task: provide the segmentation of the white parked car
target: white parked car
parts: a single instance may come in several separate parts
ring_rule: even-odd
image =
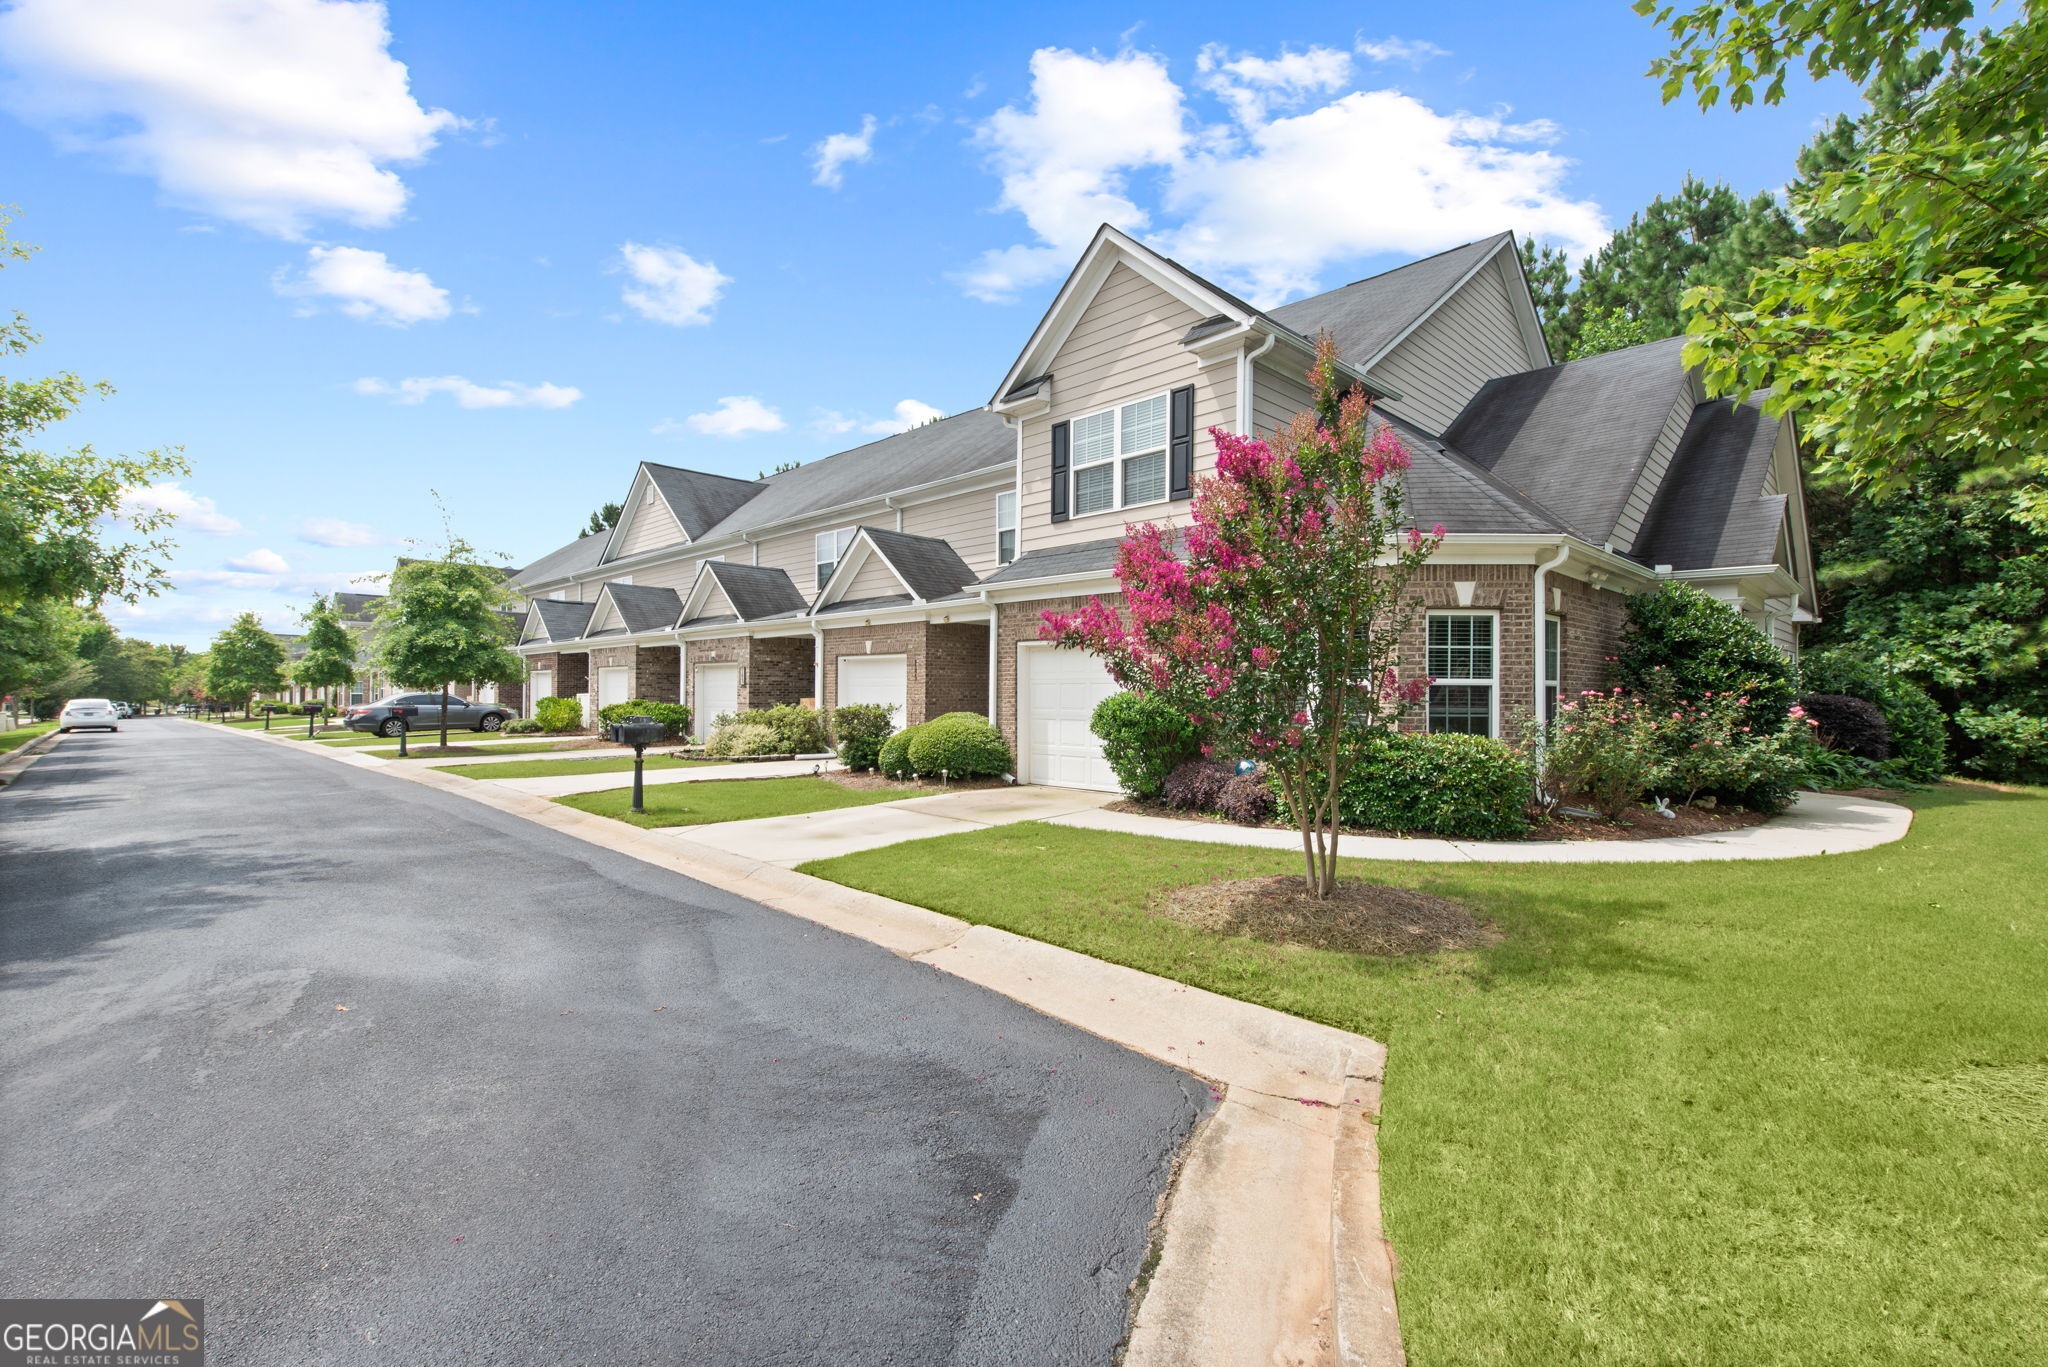
[[[66,703],[58,717],[59,733],[68,733],[77,729],[104,729],[118,733],[120,720],[110,699],[75,698]]]

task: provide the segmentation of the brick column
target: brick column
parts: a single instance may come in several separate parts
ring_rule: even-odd
[[[638,646],[634,653],[634,697],[650,701],[667,702],[682,702],[680,648],[676,646]]]

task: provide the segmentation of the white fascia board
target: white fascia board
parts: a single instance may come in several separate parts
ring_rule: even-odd
[[[1493,251],[1487,254],[1443,293],[1420,315],[1369,359],[1360,363],[1360,369],[1367,370],[1381,361],[1432,317],[1444,303],[1491,264],[1502,250],[1506,249],[1511,239],[1504,239]]]
[[[1547,368],[1557,363],[1551,352],[1534,304],[1533,296],[1514,236],[1511,231],[1507,244],[1508,260],[1504,267],[1512,277],[1510,292],[1515,297],[1517,320],[1531,355],[1542,357],[1541,364],[1532,368]]]
[[[1121,585],[1112,574],[1104,572],[1086,572],[1077,574],[1016,581],[974,589],[979,595],[991,603],[1026,601],[1057,597],[1096,595],[1122,592]]]
[[[1797,598],[1801,587],[1797,579],[1780,566],[1773,565],[1724,567],[1669,572],[1657,577],[1697,585],[1716,583],[1733,583],[1739,588],[1755,587],[1756,592]]]
[[[993,608],[969,597],[937,603],[915,604],[881,610],[821,615],[810,619],[812,624],[822,630],[859,626],[895,624],[904,622],[961,620],[966,621],[984,621],[993,617]]]

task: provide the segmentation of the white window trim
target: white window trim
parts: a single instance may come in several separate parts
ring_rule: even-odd
[[[859,528],[852,526],[814,533],[814,570],[824,569],[822,576],[815,575],[813,593],[821,592],[844,559]],[[834,557],[828,560],[818,556],[819,547],[828,537],[837,540],[844,538],[836,547]]]
[[[1488,736],[1492,738],[1500,738],[1501,683],[1500,678],[1502,645],[1500,612],[1488,609],[1443,609],[1428,611],[1425,616],[1424,651],[1424,668],[1428,669],[1428,624],[1440,618],[1484,617],[1492,620],[1492,677],[1436,677],[1433,686],[1464,687],[1485,686],[1489,688]],[[1429,702],[1425,696],[1423,710],[1425,730],[1429,728]]]
[[[1112,415],[1110,456],[1083,464],[1076,459],[1071,439],[1067,474],[1069,518],[1074,519],[1101,516],[1170,501],[1171,487],[1172,402],[1169,391],[1159,391],[1086,412],[1069,420],[1069,433],[1083,421],[1108,413]],[[1159,447],[1131,453],[1123,452],[1123,413],[1126,408],[1155,400],[1165,401],[1167,415],[1163,441]],[[1124,467],[1127,462],[1158,453],[1162,458],[1161,494],[1158,498],[1130,504],[1124,501]],[[1104,465],[1111,465],[1113,502],[1108,506],[1085,513],[1078,508],[1078,472]]]
[[[995,495],[996,556],[998,565],[1006,565],[1015,561],[1019,553],[1019,499],[1015,490],[1002,490]],[[1011,534],[1011,553],[1007,559],[1002,554],[1002,534],[1007,531]],[[1003,499],[1010,499],[1009,523],[1005,525],[1003,511]]]

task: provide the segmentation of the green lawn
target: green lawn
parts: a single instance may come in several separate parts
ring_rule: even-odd
[[[55,728],[56,722],[45,722],[28,724],[0,734],[0,754],[8,753],[38,736],[45,734]]]
[[[496,743],[475,747],[475,754],[493,754],[543,753],[558,750],[563,742],[559,739]],[[343,737],[316,741],[327,748],[372,748],[389,751],[395,756],[399,740],[371,735]],[[437,744],[439,731],[413,732],[408,739],[408,751]],[[484,734],[451,729],[450,738],[454,745],[470,745]]]
[[[2041,1363],[2048,1318],[2048,792],[1951,786],[1907,799],[1920,812],[1906,841],[1871,852],[1797,860],[1683,865],[1431,865],[1353,861],[1349,873],[1460,898],[1493,918],[1506,937],[1488,950],[1431,960],[1381,961],[1205,934],[1145,913],[1154,890],[1195,880],[1295,870],[1291,855],[1024,823],[806,864],[804,871],[1367,1034],[1391,1046],[1381,1134],[1385,1214],[1400,1266],[1400,1315],[1414,1367],[1685,1364],[1689,1367]]]
[[[931,795],[939,790],[911,789],[855,790],[824,778],[800,777],[724,780],[656,785],[645,788],[645,814],[631,814],[631,787],[555,798],[559,803],[645,827],[697,825],[837,809]]]
[[[537,760],[498,764],[470,764],[437,766],[438,770],[472,779],[506,779],[599,773],[632,772],[633,758],[628,756],[573,760]],[[647,772],[697,767],[722,761],[680,759],[666,755],[648,755],[645,766]],[[520,752],[526,747],[505,746],[476,751],[478,755]]]

